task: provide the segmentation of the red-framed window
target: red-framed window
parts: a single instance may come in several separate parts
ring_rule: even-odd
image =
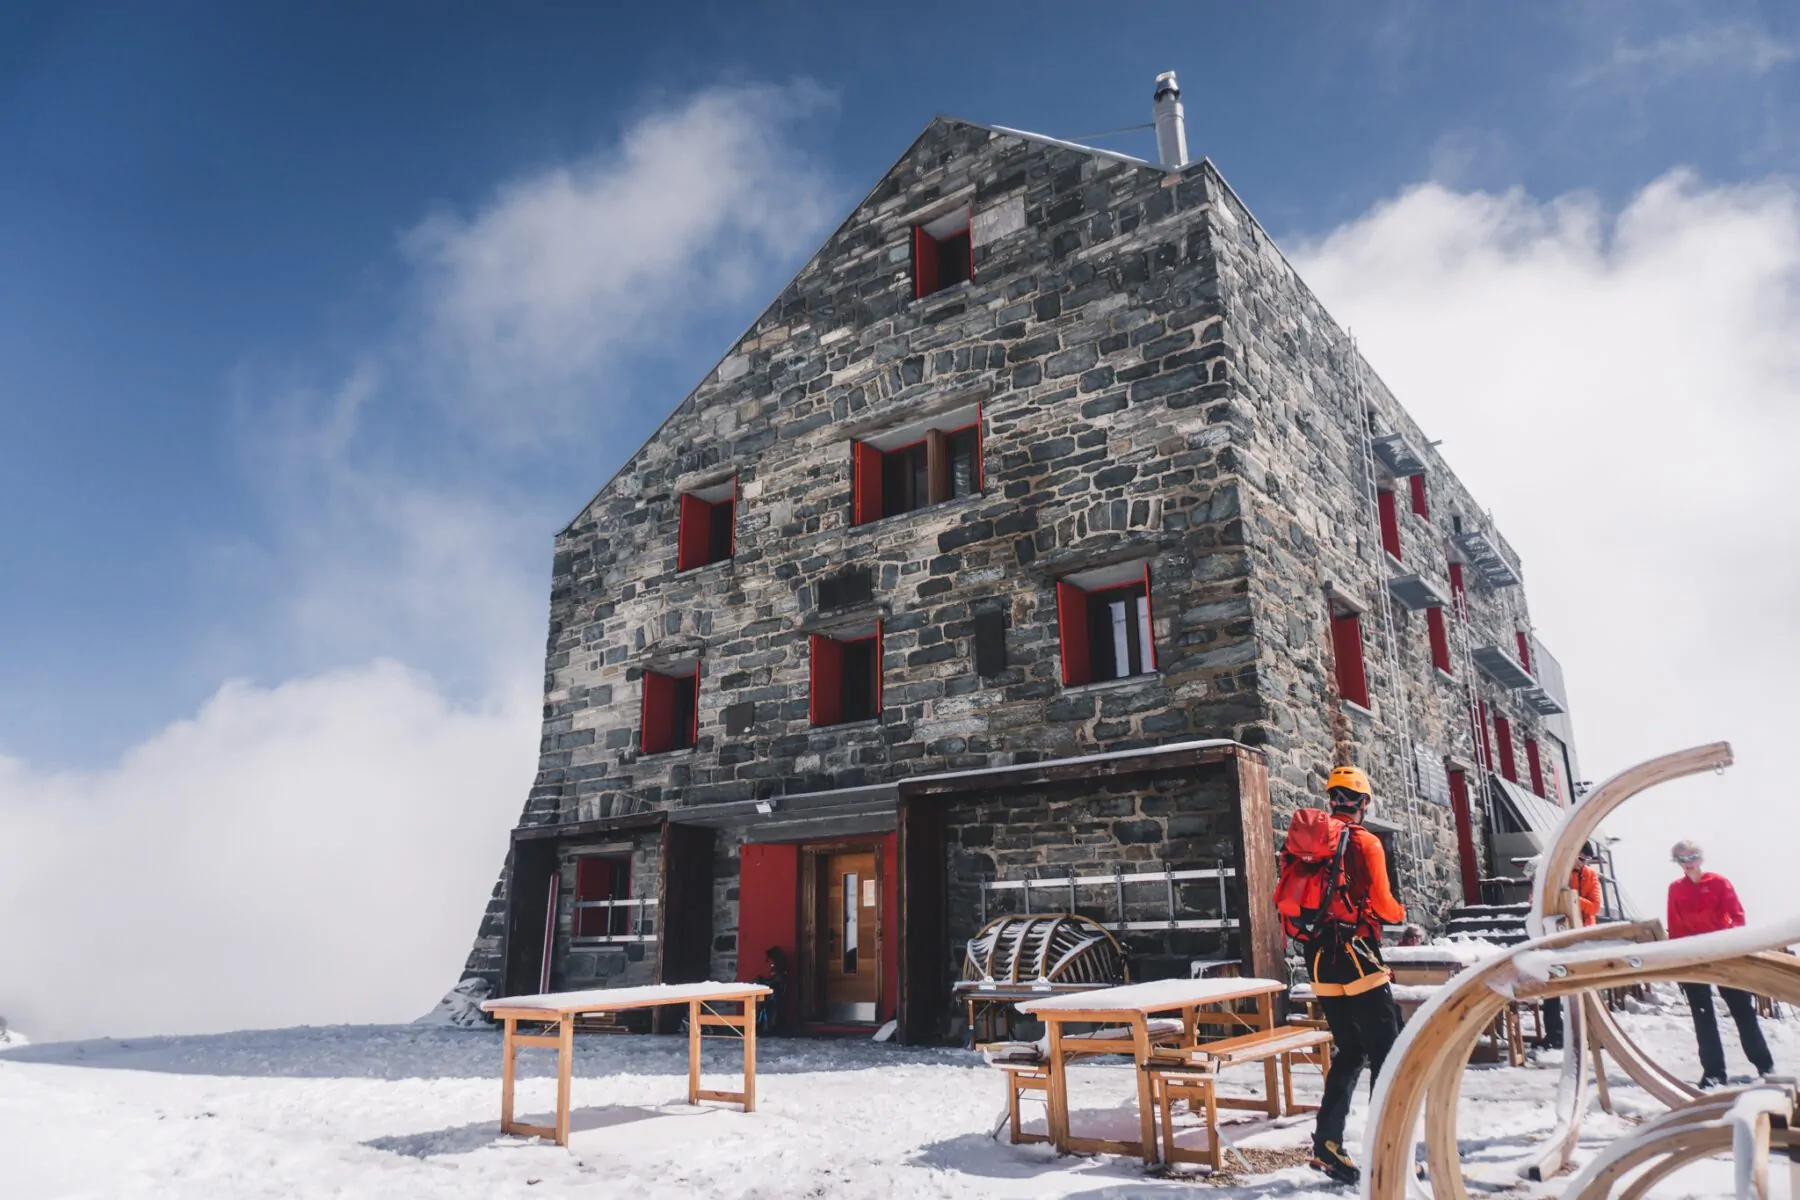
[[[1459,611],[1467,612],[1467,605],[1463,563],[1451,562],[1447,565],[1452,596]]]
[[[886,436],[852,442],[853,521],[862,524],[982,492],[983,488],[981,407],[977,405],[948,414],[933,424],[907,427]]]
[[[809,718],[813,726],[824,726],[878,718],[882,711],[882,625],[877,620],[871,633],[836,637],[815,633],[810,640]]]
[[[924,297],[972,278],[972,245],[969,209],[964,207],[913,228],[913,256],[916,297]]]
[[[1401,538],[1397,514],[1397,500],[1394,492],[1389,489],[1382,489],[1377,492],[1382,545],[1386,552],[1397,561],[1403,561]]]
[[[593,855],[576,858],[575,906],[572,923],[572,934],[575,939],[624,936],[631,932],[631,907],[616,903],[630,899],[630,857],[623,855]]]
[[[1528,774],[1532,791],[1539,796],[1546,796],[1543,766],[1539,744],[1535,738],[1527,737],[1523,742],[1527,760]]]
[[[1518,778],[1512,731],[1510,721],[1505,717],[1495,714],[1493,718],[1494,734],[1497,745],[1500,772],[1504,778],[1511,782],[1518,783]]]
[[[639,748],[646,754],[691,748],[696,744],[698,733],[698,693],[699,671],[697,663],[692,669],[682,672],[645,672],[643,678],[642,714]]]
[[[1525,630],[1516,631],[1516,641],[1520,664],[1527,673],[1534,673],[1534,668],[1531,651],[1530,636]]]
[[[1420,517],[1429,518],[1429,512],[1426,476],[1422,473],[1410,477],[1409,482],[1411,505],[1412,511]]]
[[[1073,575],[1057,583],[1058,626],[1064,686],[1075,686],[1154,673],[1156,666],[1149,567],[1145,561]]]
[[[1447,630],[1447,623],[1442,606],[1434,606],[1426,609],[1426,617],[1432,663],[1436,669],[1447,674],[1453,674]]]
[[[733,558],[736,497],[736,483],[734,479],[714,487],[681,494],[680,500],[677,571],[687,571]]]
[[[1344,700],[1368,708],[1370,703],[1363,647],[1363,640],[1359,613],[1334,607],[1330,614],[1330,626],[1335,676],[1340,697]]]

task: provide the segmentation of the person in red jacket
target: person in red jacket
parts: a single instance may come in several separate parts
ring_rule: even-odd
[[[1702,850],[1695,842],[1684,840],[1674,845],[1672,856],[1684,875],[1671,883],[1668,892],[1667,932],[1670,938],[1693,936],[1745,925],[1745,912],[1730,881],[1723,876],[1704,871]],[[1712,986],[1704,983],[1682,983],[1695,1026],[1703,1073],[1699,1086],[1704,1089],[1727,1083],[1725,1059],[1712,998]],[[1773,1070],[1773,1060],[1758,1023],[1753,999],[1748,992],[1720,985],[1718,990],[1736,1025],[1743,1051],[1760,1075],[1767,1077]]]
[[[1601,883],[1597,865],[1600,854],[1590,842],[1581,849],[1577,865],[1571,872],[1569,887],[1576,896],[1584,927],[1596,924],[1602,905]],[[1541,1036],[1534,1044],[1535,1048],[1562,1048],[1565,1038],[1562,1001],[1558,996],[1544,1000],[1542,1007],[1543,1027]]]

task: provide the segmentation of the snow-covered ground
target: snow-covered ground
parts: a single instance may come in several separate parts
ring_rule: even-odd
[[[580,1040],[574,1088],[575,1130],[569,1148],[497,1135],[499,1039],[493,1031],[417,1026],[307,1028],[210,1036],[34,1045],[0,1051],[0,1197],[17,1200],[57,1197],[481,1198],[562,1196],[853,1197],[1072,1197],[1112,1200],[1192,1194],[1194,1175],[1167,1178],[1119,1158],[1056,1158],[1045,1146],[1012,1146],[988,1136],[1003,1105],[1001,1079],[972,1053],[837,1041],[768,1039],[759,1046],[758,1112],[685,1106],[686,1039],[670,1037],[589,1037]],[[1522,1069],[1476,1068],[1469,1082],[1461,1125],[1471,1181],[1524,1196],[1557,1194],[1564,1182],[1523,1185],[1511,1166],[1550,1126],[1557,1071],[1552,1061]],[[1291,1198],[1345,1194],[1295,1162],[1309,1139],[1310,1118],[1277,1125],[1247,1120],[1230,1132],[1264,1173],[1238,1175],[1214,1194]],[[1083,1131],[1132,1128],[1132,1074],[1123,1064],[1078,1068],[1074,1120]],[[1694,1078],[1699,1074],[1687,1012],[1671,990],[1666,1008],[1626,1016],[1626,1024],[1658,1057]],[[521,1116],[548,1112],[554,1096],[553,1052],[522,1053]],[[1729,1166],[1717,1161],[1678,1176],[1659,1195],[1729,1195]],[[1781,1070],[1800,1068],[1800,1018],[1765,1024]],[[736,1067],[735,1046],[708,1043],[707,1072],[723,1087]],[[1655,1106],[1619,1077],[1613,1095],[1622,1113],[1651,1113]],[[1595,1112],[1586,1123],[1588,1153],[1627,1122]],[[1727,1021],[1726,1042],[1734,1073],[1748,1072]],[[1359,1146],[1367,1089],[1353,1114],[1350,1144]]]

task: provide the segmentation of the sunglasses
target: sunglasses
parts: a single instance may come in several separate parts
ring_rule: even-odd
[[[1700,862],[1703,857],[1697,853],[1690,855],[1685,855],[1675,856],[1675,861],[1681,864],[1690,864]]]

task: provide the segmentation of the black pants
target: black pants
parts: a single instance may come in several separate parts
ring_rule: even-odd
[[[1326,1078],[1315,1133],[1315,1146],[1330,1141],[1342,1145],[1345,1124],[1358,1079],[1366,1065],[1369,1069],[1371,1092],[1400,1029],[1399,1012],[1388,983],[1350,995],[1319,995],[1318,1000],[1335,1042],[1332,1064]],[[1307,954],[1315,983],[1354,988],[1373,971],[1383,971],[1377,945],[1360,941],[1334,946],[1320,954],[1315,950]]]
[[[1543,1001],[1541,1006],[1542,1022],[1542,1042],[1549,1047],[1562,1048],[1564,1044],[1564,1012],[1562,998],[1552,997]]]
[[[1704,1076],[1720,1080],[1726,1079],[1726,1065],[1713,1002],[1711,984],[1683,983],[1682,988],[1687,998],[1693,1018]],[[1773,1071],[1773,1060],[1760,1029],[1752,995],[1742,990],[1721,986],[1718,990],[1736,1025],[1744,1053],[1761,1075]]]

